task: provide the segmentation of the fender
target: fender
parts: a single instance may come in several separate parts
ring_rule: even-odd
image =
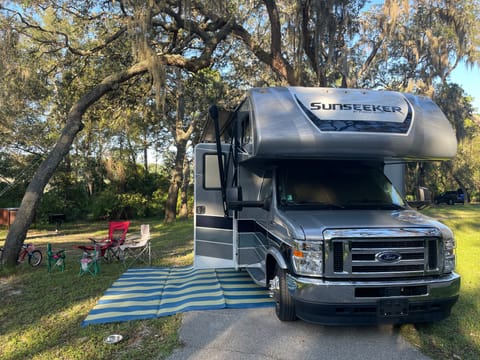
[[[287,269],[287,265],[283,256],[277,248],[269,248],[267,252],[267,256],[270,255],[275,259],[279,267],[283,269]]]

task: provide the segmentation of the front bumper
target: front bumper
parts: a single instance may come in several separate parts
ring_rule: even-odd
[[[451,308],[457,300],[460,287],[460,276],[454,272],[441,277],[403,280],[363,281],[332,281],[287,275],[288,288],[295,301],[295,305],[297,316],[305,321],[323,324],[335,325],[348,324],[392,324],[426,322],[436,321],[446,318],[450,313]]]

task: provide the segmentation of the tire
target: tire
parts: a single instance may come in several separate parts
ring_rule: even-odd
[[[450,199],[448,201],[448,205],[454,205],[454,201]]]
[[[34,250],[29,256],[28,262],[32,267],[36,267],[40,265],[42,261],[42,255],[41,251],[37,250]]]
[[[293,321],[297,319],[295,308],[295,304],[293,299],[288,290],[287,283],[286,274],[286,270],[281,269],[277,264],[274,278],[270,282],[270,289],[272,293],[273,297],[275,301],[275,308],[276,314],[279,320],[284,321]]]

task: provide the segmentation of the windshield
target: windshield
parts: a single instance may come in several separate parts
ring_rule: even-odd
[[[336,161],[304,162],[279,167],[277,174],[277,191],[280,207],[295,209],[313,208],[326,209],[399,209],[405,206],[404,201],[384,174],[380,170],[380,165],[374,166],[358,162]]]

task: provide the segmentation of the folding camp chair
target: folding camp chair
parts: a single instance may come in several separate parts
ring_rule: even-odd
[[[151,254],[150,233],[150,229],[148,224],[141,225],[140,238],[132,238],[128,239],[124,244],[119,247],[123,254],[124,263],[127,268],[132,266],[136,262],[142,262],[146,264],[151,265]]]
[[[124,243],[126,238],[130,223],[130,221],[110,221],[109,224],[109,229],[108,236],[102,239],[89,238],[93,245],[81,245],[76,247],[81,249],[85,252],[91,253],[94,249],[99,252],[98,257],[104,259],[107,263],[111,262],[113,258],[118,258],[116,259],[121,260],[121,252],[119,246]]]
[[[90,274],[94,276],[98,274],[100,270],[100,268],[98,262],[98,256],[100,252],[97,249],[98,246],[94,247],[92,251],[84,251],[82,256],[80,260],[80,267],[79,276],[81,276],[85,274]]]
[[[48,272],[51,272],[57,269],[63,272],[65,269],[65,260],[66,256],[65,251],[64,249],[56,251],[56,252],[53,251],[50,243],[47,243],[47,266]]]

